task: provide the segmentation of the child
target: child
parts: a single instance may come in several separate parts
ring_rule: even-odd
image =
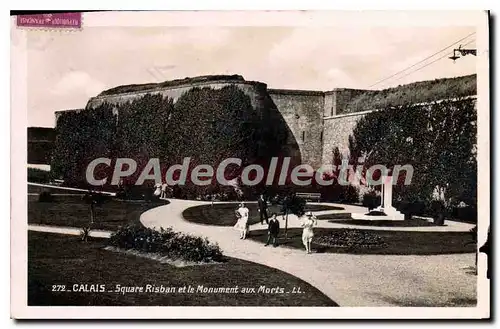
[[[272,238],[273,242],[273,246],[276,247],[278,244],[278,237],[280,228],[276,213],[272,213],[270,221],[269,219],[268,230],[268,239],[265,245],[266,246],[268,246],[271,241]]]

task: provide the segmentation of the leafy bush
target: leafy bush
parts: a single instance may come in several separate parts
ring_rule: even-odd
[[[39,183],[49,183],[51,180],[51,175],[50,171],[41,170],[41,169],[32,168],[28,168],[27,174],[27,178],[28,182]]]
[[[52,202],[54,201],[54,197],[52,196],[51,192],[47,191],[44,191],[40,193],[38,197],[38,202]]]
[[[144,252],[159,253],[173,259],[181,259],[186,261],[199,262],[217,262],[223,260],[222,251],[218,245],[210,243],[208,239],[174,232],[171,228],[165,229],[158,231],[148,228],[140,226],[128,226],[118,230],[117,232],[113,233],[109,241],[109,245],[120,248],[127,249],[132,249]]]
[[[355,204],[359,202],[359,195],[358,188],[352,185],[345,185],[347,186],[342,186],[342,189],[340,195],[340,200],[342,203]]]
[[[425,203],[420,201],[410,202],[404,201],[406,202],[393,202],[393,206],[405,215],[405,219],[409,220],[410,219],[415,215],[425,215],[426,213],[426,205]]]
[[[376,195],[376,193],[374,192],[369,192],[363,195],[362,205],[370,210],[371,210],[381,205],[381,196]]]
[[[306,200],[302,198],[298,197],[294,194],[284,197],[279,201],[281,214],[282,213],[287,214],[293,214],[300,217],[301,216],[305,214],[305,212]]]

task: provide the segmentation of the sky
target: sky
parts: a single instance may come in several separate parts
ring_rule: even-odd
[[[467,56],[454,62],[446,57],[451,55],[454,43],[465,37],[463,41],[454,45],[467,44],[467,48],[475,47],[475,27],[466,26],[436,27],[345,27],[337,26],[301,27],[285,26],[267,27],[259,26],[237,27],[109,27],[87,27],[79,31],[63,32],[29,31],[27,38],[27,62],[28,126],[54,127],[54,111],[84,107],[89,99],[102,91],[119,85],[147,83],[211,74],[241,74],[245,79],[264,82],[271,88],[317,90],[329,90],[337,88],[382,89],[416,81],[459,76],[476,73],[475,56]],[[382,83],[372,86],[377,82],[413,65],[448,46],[447,50]]]

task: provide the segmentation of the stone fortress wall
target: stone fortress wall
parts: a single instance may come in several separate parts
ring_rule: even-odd
[[[99,95],[90,99],[86,108],[93,108],[105,102],[118,105],[142,96],[148,93],[153,94],[160,93],[171,98],[175,101],[185,92],[196,87],[200,88],[207,87],[219,89],[229,85],[235,85],[249,97],[254,108],[258,113],[271,112],[275,115],[282,117],[288,127],[288,146],[298,148],[302,163],[309,164],[315,168],[332,162],[334,149],[338,147],[341,152],[348,150],[348,140],[358,120],[371,111],[349,113],[346,105],[351,99],[365,90],[347,89],[336,89],[329,91],[310,91],[304,90],[270,89],[265,83],[254,81],[246,81],[240,76],[205,76],[171,81],[159,84],[121,86],[103,92]],[[56,113],[56,120],[59,115],[62,111]]]

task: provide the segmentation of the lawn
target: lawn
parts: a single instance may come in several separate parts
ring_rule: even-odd
[[[463,253],[475,253],[475,245],[468,243],[472,241],[470,233],[466,232],[425,232],[395,231],[352,229],[314,228],[315,235],[312,245],[313,252],[322,253],[376,254],[385,255],[429,255]],[[368,242],[379,241],[383,241],[383,246],[374,246],[370,247],[360,246],[355,247],[327,246],[316,243],[325,236],[327,237],[333,234],[339,235],[344,233],[366,235]],[[302,229],[298,228],[292,228],[288,230],[288,239],[284,240],[284,230],[281,230],[280,239],[280,243],[281,247],[304,249],[301,238],[302,234]],[[252,230],[249,238],[265,244],[267,238],[267,230]]]
[[[238,205],[237,203],[215,203],[213,206],[209,204],[191,207],[187,209],[182,213],[185,220],[199,224],[219,226],[232,226],[236,224],[235,210],[237,209]],[[251,225],[260,222],[260,216],[258,210],[258,205],[255,203],[246,203],[246,205],[250,211],[249,224]],[[317,204],[307,204],[305,210],[308,211],[336,210],[343,210],[343,208],[332,206]],[[281,214],[279,206],[275,205],[271,205],[268,209],[269,216],[274,212]]]
[[[44,186],[30,185],[28,183],[27,189],[28,193],[34,193],[38,194],[44,192],[50,192],[50,193],[59,195],[60,194],[85,194],[85,192],[76,190],[59,188],[57,186],[49,187]]]
[[[79,237],[36,232],[28,232],[28,305],[33,306],[189,306],[339,306],[317,289],[297,278],[281,271],[257,264],[230,258],[224,263],[179,268],[148,259],[104,250],[106,239],[93,239],[88,242],[82,242]],[[115,289],[118,284],[122,286],[134,286],[145,287],[149,285],[169,287],[181,287],[190,285],[196,289],[201,285],[205,287],[244,287],[257,289],[252,293],[220,293],[198,292],[152,293],[140,292],[123,294],[109,291]],[[73,285],[85,285],[100,284],[105,285],[105,292],[72,292]],[[261,285],[267,288],[283,287],[285,293],[265,293],[257,291]],[[52,291],[55,284],[57,290],[64,286],[65,291]],[[302,293],[291,293],[294,288]]]
[[[90,206],[78,196],[56,196],[54,202],[37,202],[37,196],[30,196],[28,199],[28,224],[35,224],[76,227],[80,228],[88,225],[90,221]],[[163,205],[168,204],[168,201],[154,202],[128,202],[112,199],[101,205],[95,207],[96,219],[92,229],[115,230],[119,227],[132,223],[138,223],[140,214],[149,209]]]

